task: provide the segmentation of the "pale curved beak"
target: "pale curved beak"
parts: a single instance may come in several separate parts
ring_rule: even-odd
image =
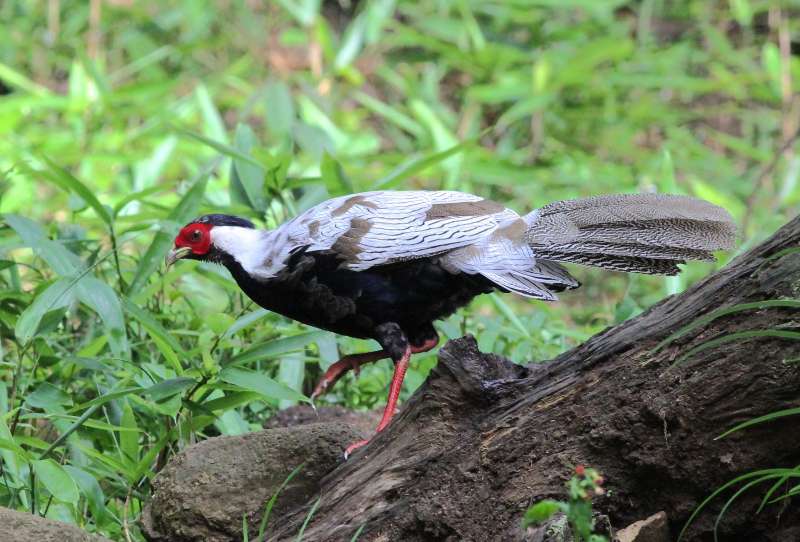
[[[166,255],[165,260],[166,267],[170,267],[174,262],[187,256],[191,251],[191,247],[182,247],[178,248],[174,248]]]

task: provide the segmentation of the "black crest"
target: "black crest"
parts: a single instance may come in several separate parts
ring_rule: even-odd
[[[255,225],[249,220],[237,216],[222,214],[208,214],[199,217],[192,221],[192,223],[208,223],[217,226],[235,226],[254,229]]]

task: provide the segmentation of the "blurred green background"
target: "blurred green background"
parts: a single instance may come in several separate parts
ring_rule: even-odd
[[[616,192],[656,191],[696,195],[728,208],[741,226],[739,252],[751,247],[792,217],[800,199],[800,160],[795,142],[800,115],[800,3],[759,0],[615,1],[583,0],[276,1],[7,0],[0,4],[0,401],[0,505],[36,511],[118,539],[141,537],[134,522],[149,494],[151,477],[176,450],[205,436],[253,431],[277,410],[304,401],[321,370],[342,354],[372,348],[370,344],[313,330],[264,312],[244,298],[222,268],[186,262],[164,273],[162,259],[177,229],[194,216],[209,211],[240,214],[270,228],[327,197],[369,189],[458,189],[495,199],[523,212],[555,200]],[[492,294],[440,325],[444,338],[475,333],[482,348],[523,362],[548,359],[710,273],[716,265],[692,262],[678,278],[642,277],[572,268],[585,286],[551,305]],[[324,401],[359,408],[382,406],[392,368],[384,361],[337,385]],[[434,353],[415,357],[404,391],[406,398],[436,361]]]

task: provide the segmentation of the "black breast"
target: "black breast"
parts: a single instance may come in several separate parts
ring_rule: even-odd
[[[257,281],[250,276],[234,261],[224,262],[243,291],[260,306],[304,323],[341,334],[362,338],[373,338],[374,327],[386,322],[396,322],[409,336],[436,320],[450,315],[477,295],[491,291],[493,287],[489,281],[480,276],[448,273],[435,260],[423,259],[376,267],[365,271],[357,271],[341,268],[339,260],[332,254],[300,251],[292,255],[284,271],[269,281]]]

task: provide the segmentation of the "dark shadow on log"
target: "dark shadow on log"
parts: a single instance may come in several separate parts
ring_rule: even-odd
[[[757,310],[721,318],[654,353],[657,343],[680,327],[719,307],[767,299],[800,297],[800,253],[777,256],[781,250],[800,244],[800,220],[796,219],[763,244],[680,295],[665,300],[633,320],[606,331],[548,363],[519,366],[499,357],[480,353],[471,337],[451,342],[442,349],[437,367],[384,434],[321,480],[320,503],[302,539],[308,541],[348,540],[364,524],[361,540],[521,540],[520,517],[529,504],[543,498],[562,498],[565,482],[576,464],[592,465],[606,475],[608,493],[594,502],[619,527],[664,510],[675,535],[699,501],[728,479],[754,469],[800,464],[800,417],[788,417],[717,441],[713,438],[739,421],[800,404],[800,365],[784,363],[800,355],[800,341],[765,339],[731,343],[703,351],[679,366],[671,367],[677,356],[713,337],[739,330],[800,327],[799,311],[779,308]],[[753,515],[763,492],[750,491],[735,504],[720,527],[720,540],[800,541],[800,506],[790,501]],[[283,515],[269,533],[277,540],[295,539],[314,499],[305,506]],[[710,540],[718,502],[689,528],[686,540]]]

